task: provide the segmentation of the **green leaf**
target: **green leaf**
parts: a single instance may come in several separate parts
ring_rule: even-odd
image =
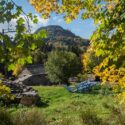
[[[96,56],[98,56],[98,57],[102,55],[104,55],[104,51],[102,49],[98,49],[96,52]]]
[[[22,41],[21,40],[17,46],[18,48],[22,48],[24,46],[24,42]]]
[[[30,50],[35,50],[37,47],[35,43],[32,43],[30,48],[32,49]]]
[[[33,57],[29,56],[27,58],[27,63],[31,63],[30,64],[32,63],[32,58]]]
[[[10,64],[8,67],[8,71],[14,70],[15,66],[15,64]]]
[[[17,22],[20,26],[21,25],[24,23],[24,19],[22,17],[18,19]]]
[[[19,58],[18,60],[18,64],[24,65],[25,63],[25,58]]]
[[[37,34],[39,38],[46,38],[47,36],[47,34],[45,30],[42,30]]]
[[[38,23],[38,19],[36,18],[34,18],[33,21],[33,23],[37,24]]]

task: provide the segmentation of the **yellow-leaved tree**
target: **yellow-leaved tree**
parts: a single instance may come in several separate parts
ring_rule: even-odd
[[[11,93],[11,92],[10,88],[6,86],[3,84],[2,85],[2,80],[0,80],[0,102],[2,100],[6,101],[9,100],[7,101],[12,100],[14,99],[14,97]],[[5,77],[1,74],[0,73],[0,78],[3,77]]]

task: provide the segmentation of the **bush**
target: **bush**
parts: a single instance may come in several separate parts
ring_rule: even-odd
[[[99,84],[95,85],[91,88],[91,93],[98,94],[101,89],[101,85]]]
[[[12,121],[12,115],[11,117],[10,113],[3,109],[0,109],[0,125],[14,125]]]
[[[81,117],[83,122],[83,124],[88,125],[105,125],[107,124],[103,124],[103,123],[102,119],[97,116],[97,113],[92,110],[88,109],[87,109],[81,113]]]
[[[109,125],[125,125],[125,105],[123,104],[119,104],[121,105],[118,105],[114,107],[111,108],[111,112],[112,112],[109,118],[108,117]]]
[[[111,86],[105,85],[101,85],[101,88],[99,92],[101,95],[106,95],[113,94],[113,92]]]
[[[45,119],[45,118],[41,112],[36,109],[33,109],[29,111],[22,111],[14,113],[13,115],[7,111],[3,109],[0,109],[0,125],[47,125],[47,123]]]
[[[36,109],[33,109],[29,111],[23,111],[17,112],[14,118],[14,121],[15,125],[47,125],[47,123],[45,119],[45,118],[41,112]]]
[[[2,101],[7,102],[14,99],[14,97],[11,93],[11,89],[2,83],[1,79],[0,81],[0,103]]]

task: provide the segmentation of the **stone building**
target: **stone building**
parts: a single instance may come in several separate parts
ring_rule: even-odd
[[[25,85],[30,85],[28,86],[37,85],[50,85],[51,84],[49,80],[47,78],[47,74],[45,73],[43,65],[39,64],[36,64],[32,65],[27,65],[22,71],[19,75],[17,80],[15,81],[17,82],[21,82]]]

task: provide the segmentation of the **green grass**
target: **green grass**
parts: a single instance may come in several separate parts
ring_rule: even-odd
[[[81,93],[71,93],[66,90],[63,86],[35,86],[34,89],[38,91],[38,93],[41,98],[42,104],[38,107],[27,107],[20,105],[16,107],[14,106],[11,108],[9,108],[9,112],[10,112],[14,115],[16,115],[23,111],[25,112],[30,111],[34,108],[39,111],[44,115],[45,115],[45,120],[47,121],[47,125],[84,125],[83,123],[83,119],[87,119],[86,120],[94,118],[95,119],[97,114],[98,119],[99,118],[104,119],[104,120],[110,116],[111,112],[111,106],[112,108],[115,104],[113,100],[113,96],[108,95],[106,96],[98,94],[90,93],[89,94],[85,93],[79,94]],[[95,125],[97,124],[93,124],[91,125]],[[93,114],[96,113],[95,115]],[[98,124],[101,125],[103,124]],[[91,112],[92,110],[92,114]]]
[[[88,109],[95,111],[98,115],[99,117],[103,118],[107,117],[110,113],[110,110],[107,105],[109,105],[107,104],[113,105],[113,97],[109,96],[104,96],[97,94],[85,94],[73,93],[69,93],[65,88],[58,86],[59,87],[51,86],[46,87],[40,86],[34,88],[39,91],[38,92],[40,96],[43,103],[39,108],[46,116],[48,120],[51,125],[61,125],[62,120],[66,119],[65,121],[69,120],[70,122],[73,121],[73,124],[71,125],[82,125],[81,119],[80,117],[83,110]],[[64,123],[66,124],[68,125],[68,123]]]

